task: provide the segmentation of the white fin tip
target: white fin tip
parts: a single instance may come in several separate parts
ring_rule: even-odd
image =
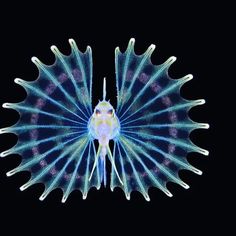
[[[198,125],[200,126],[199,127],[203,129],[209,129],[210,125],[206,123],[202,123]]]
[[[198,152],[206,156],[210,155],[209,154],[209,151],[204,149],[199,149]]]
[[[47,197],[47,193],[43,193],[39,198],[40,201],[42,201]]]
[[[10,154],[11,154],[10,150],[8,150],[0,153],[0,157],[4,157]],[[1,131],[0,133],[1,135]]]
[[[146,194],[144,196],[146,201],[150,202],[148,201],[150,201],[150,197]]]
[[[58,49],[55,45],[52,45],[50,48],[52,52],[56,54],[60,54],[59,50]]]
[[[31,56],[31,61],[34,62],[38,60],[37,57],[33,56],[32,58]]]
[[[17,172],[14,170],[12,170],[6,173],[7,178],[8,177],[9,177],[15,174]]]
[[[204,150],[204,154],[205,156],[209,156],[209,151],[205,150]]]
[[[21,80],[22,79],[16,78],[14,80],[15,83],[19,83]]]
[[[71,38],[68,40],[70,44],[75,44],[75,43],[74,39]]]
[[[38,64],[43,64],[41,62],[37,57],[33,56],[31,59],[32,62],[37,65]]]
[[[188,189],[191,187],[187,184],[183,182],[182,181],[181,185],[183,188]]]
[[[155,50],[156,46],[153,44],[151,44],[148,48],[146,52],[143,54],[146,54],[150,57],[154,50]]]
[[[91,46],[88,45],[86,51],[91,52],[92,50]]]
[[[167,190],[164,191],[164,192],[167,196],[172,197],[173,197],[173,194]]]
[[[156,46],[157,45],[151,44],[148,49],[152,52],[155,50]]]
[[[15,83],[21,85],[26,83],[27,82],[19,78],[15,78],[14,81]]]
[[[193,75],[191,74],[189,74],[183,77],[183,78],[185,82],[187,82],[193,79]]]
[[[168,63],[172,63],[176,61],[178,59],[174,56],[172,56],[168,59]]]
[[[11,108],[11,104],[9,103],[3,103],[2,106],[4,108]]]
[[[4,128],[0,129],[0,134],[9,133],[14,133],[16,132],[12,131],[11,127],[6,127],[8,128]]]
[[[0,134],[7,133],[7,128],[3,128],[1,129],[0,130]]]
[[[128,44],[128,48],[126,49],[130,50],[134,48],[135,40],[134,38],[131,38]]]
[[[129,42],[129,44],[133,45],[135,42],[135,38],[131,38]]]
[[[74,48],[74,50],[77,50],[77,46],[75,41],[71,38],[71,39],[68,40],[70,45],[71,45],[72,48]],[[90,47],[90,49],[91,49],[91,48]]]
[[[167,59],[164,63],[164,65],[168,67],[176,61],[176,57],[175,56],[171,56],[171,57]]]
[[[20,187],[20,190],[23,191],[29,187],[31,185],[28,183],[25,184]]]
[[[205,102],[205,99],[199,99],[193,102],[197,105],[201,105],[205,104],[206,100]]]
[[[204,173],[202,171],[195,168],[193,171],[195,173],[199,175],[202,175]]]
[[[67,199],[67,196],[63,196],[62,200],[60,201],[63,203],[65,203]]]
[[[115,56],[116,56],[121,53],[120,49],[121,48],[117,47],[115,49]]]

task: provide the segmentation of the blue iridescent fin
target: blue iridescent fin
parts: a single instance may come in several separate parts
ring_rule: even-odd
[[[115,146],[113,155],[119,174],[122,176],[123,186],[117,180],[112,169],[111,189],[117,186],[123,189],[128,199],[130,198],[130,193],[134,190],[140,191],[144,196],[146,200],[149,200],[148,193],[148,188],[152,186],[158,187],[169,196],[173,196],[165,186],[170,181],[179,184],[185,188],[190,187],[179,178],[178,174],[179,170],[184,169],[192,171],[198,174],[203,173],[188,163],[186,157],[189,152],[198,152],[208,156],[208,151],[198,147],[190,141],[189,135],[193,129],[207,129],[210,125],[203,123],[197,123],[191,120],[188,116],[188,112],[192,107],[206,103],[203,99],[191,101],[185,99],[180,96],[180,90],[183,84],[192,79],[192,74],[179,79],[172,79],[168,74],[168,70],[170,66],[177,58],[171,56],[167,61],[160,65],[156,66],[152,64],[150,58],[155,46],[151,45],[143,55],[136,55],[134,51],[134,39],[131,39],[127,49],[123,54],[118,47],[115,51],[116,81],[117,89],[117,109],[116,113],[119,119],[121,127],[120,135],[115,141]]]
[[[21,191],[36,183],[43,183],[46,189],[39,199],[42,200],[55,188],[61,188],[63,191],[63,197],[62,202],[65,202],[70,193],[76,189],[80,189],[85,199],[90,188],[94,186],[100,189],[100,177],[98,167],[90,182],[88,179],[95,159],[96,153],[94,142],[89,135],[87,125],[92,112],[92,53],[89,46],[84,54],[79,51],[74,40],[70,39],[69,42],[72,49],[70,56],[65,56],[54,46],[50,47],[57,59],[53,65],[45,65],[36,58],[32,58],[33,63],[39,68],[39,76],[35,81],[31,82],[24,81],[20,79],[15,79],[16,83],[24,87],[27,93],[26,99],[19,103],[5,103],[2,107],[13,109],[19,112],[20,118],[16,124],[10,127],[1,129],[0,133],[13,133],[18,135],[18,141],[16,145],[10,149],[1,153],[1,157],[16,153],[22,155],[22,161],[20,165],[6,174],[9,176],[21,171],[31,171],[31,177],[29,181],[21,187]]]

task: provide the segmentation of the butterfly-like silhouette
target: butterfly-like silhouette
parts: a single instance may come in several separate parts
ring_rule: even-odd
[[[136,55],[134,51],[134,39],[131,39],[125,52],[121,53],[118,47],[115,51],[115,63],[117,98],[117,105],[116,110],[106,99],[106,80],[103,81],[103,99],[92,109],[92,52],[90,47],[83,53],[79,51],[74,40],[70,38],[71,52],[69,56],[64,55],[54,46],[50,47],[56,58],[54,65],[46,65],[34,56],[31,61],[39,68],[39,76],[35,81],[29,82],[17,78],[14,82],[24,87],[28,94],[24,101],[17,103],[4,103],[2,107],[17,110],[20,114],[20,119],[14,126],[0,129],[0,133],[13,133],[18,135],[18,143],[10,149],[1,153],[1,158],[14,153],[22,155],[22,161],[20,165],[6,174],[10,176],[21,171],[31,171],[31,179],[19,189],[23,190],[36,183],[44,183],[45,189],[39,200],[44,199],[53,189],[60,188],[63,192],[62,202],[65,202],[69,195],[74,190],[79,189],[85,199],[90,188],[95,186],[98,190],[103,182],[107,186],[106,159],[111,162],[110,186],[112,191],[116,186],[122,188],[128,200],[132,191],[139,191],[149,201],[148,189],[153,186],[158,188],[169,196],[173,196],[166,186],[169,181],[174,182],[187,189],[189,186],[180,179],[178,173],[182,169],[189,170],[199,175],[203,173],[194,167],[187,161],[186,157],[189,152],[198,152],[208,156],[208,151],[200,148],[191,142],[189,135],[192,130],[201,128],[205,129],[209,128],[209,124],[193,122],[188,116],[188,112],[192,107],[206,103],[203,99],[195,100],[186,100],[180,96],[180,89],[183,84],[192,79],[192,74],[179,79],[171,79],[168,73],[169,66],[177,59],[172,57],[162,64],[157,66],[153,65],[150,59],[156,45],[151,45],[143,55]],[[111,140],[114,142],[113,149],[109,147]]]

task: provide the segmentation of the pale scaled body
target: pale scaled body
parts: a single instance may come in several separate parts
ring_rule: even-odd
[[[99,170],[104,182],[104,185],[106,185],[106,156],[108,155],[120,181],[122,184],[122,182],[117,172],[109,146],[109,141],[115,139],[119,135],[120,129],[120,125],[119,120],[115,113],[113,106],[109,102],[105,100],[106,98],[106,80],[104,77],[103,90],[103,100],[99,102],[97,106],[95,107],[93,115],[92,115],[88,124],[88,129],[91,136],[99,142],[99,146],[96,159],[90,177],[91,178],[94,170],[97,164],[99,165]]]

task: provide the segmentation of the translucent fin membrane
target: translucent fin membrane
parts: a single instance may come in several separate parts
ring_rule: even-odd
[[[198,123],[191,120],[188,116],[188,111],[195,106],[204,104],[205,100],[201,99],[193,101],[186,100],[180,96],[180,87],[194,77],[191,74],[179,79],[171,79],[168,74],[168,70],[170,66],[177,58],[171,56],[167,61],[160,65],[156,66],[152,64],[150,58],[155,46],[151,45],[143,55],[136,55],[134,51],[134,39],[131,39],[127,49],[123,54],[118,47],[115,51],[116,83],[118,96],[117,111],[121,126],[120,136],[116,140],[115,148],[113,153],[119,172],[123,179],[123,187],[118,181],[113,169],[111,180],[111,189],[117,186],[123,189],[127,198],[130,199],[131,192],[136,190],[142,193],[146,200],[149,200],[148,193],[149,187],[153,186],[159,188],[168,196],[172,196],[166,186],[169,181],[174,182],[187,189],[189,186],[180,179],[178,175],[179,170],[184,169],[188,170],[200,175],[202,172],[188,163],[186,157],[189,152],[197,152],[207,156],[210,152],[193,144],[189,138],[189,134],[196,129],[208,129],[209,125],[205,123]]]
[[[19,189],[24,190],[36,183],[43,183],[46,187],[39,200],[44,200],[52,190],[59,188],[63,190],[62,202],[66,201],[72,191],[79,189],[82,193],[82,198],[86,199],[88,192],[91,187],[101,188],[102,176],[97,164],[100,157],[100,148],[96,150],[89,124],[92,113],[92,52],[90,47],[83,53],[79,51],[74,40],[70,38],[71,53],[67,56],[62,54],[55,45],[50,48],[55,55],[55,63],[47,66],[34,56],[31,61],[38,67],[39,75],[35,81],[29,82],[16,78],[14,82],[24,87],[27,93],[26,99],[18,103],[4,103],[2,107],[19,111],[20,117],[18,122],[10,127],[0,129],[0,134],[13,133],[18,136],[18,142],[14,147],[0,153],[1,158],[13,154],[19,154],[23,157],[21,164],[8,172],[6,176],[11,176],[21,171],[27,171],[31,172],[31,179]],[[151,45],[143,55],[136,55],[134,51],[135,40],[131,39],[125,52],[121,53],[118,47],[115,51],[115,60],[117,95],[117,105],[116,114],[119,119],[120,127],[118,133],[114,138],[114,149],[110,150],[108,143],[106,147],[107,155],[111,162],[111,177],[110,186],[112,190],[116,187],[122,188],[128,201],[133,191],[139,191],[147,201],[151,201],[148,192],[150,187],[157,187],[165,194],[171,198],[172,194],[167,187],[167,182],[175,182],[187,190],[190,186],[181,180],[178,173],[182,169],[191,171],[201,176],[202,172],[193,166],[187,161],[186,157],[189,152],[197,152],[207,156],[210,152],[195,145],[189,138],[190,133],[196,129],[208,129],[209,125],[205,123],[198,123],[189,119],[188,112],[192,107],[204,104],[205,99],[187,100],[180,96],[180,88],[187,82],[192,79],[193,75],[187,75],[179,79],[171,79],[168,74],[168,69],[177,58],[171,57],[162,64],[157,66],[152,64],[151,57],[156,45]],[[106,100],[106,82],[104,78],[103,99]]]
[[[63,192],[62,202],[65,202],[71,192],[77,188],[81,191],[85,200],[90,187],[95,187],[100,188],[100,179],[98,170],[96,169],[91,181],[88,180],[96,154],[94,143],[88,133],[88,122],[92,112],[92,52],[89,46],[84,54],[79,51],[74,40],[70,39],[69,41],[72,50],[69,56],[64,55],[54,46],[50,47],[56,58],[54,65],[45,65],[36,57],[32,57],[32,62],[36,65],[39,70],[39,76],[34,82],[28,82],[18,78],[14,81],[26,89],[28,95],[24,101],[17,103],[4,103],[3,108],[14,109],[19,112],[20,118],[18,122],[10,127],[0,129],[0,133],[13,133],[18,135],[18,142],[14,147],[1,153],[1,157],[16,153],[22,155],[22,161],[20,165],[7,173],[7,176],[11,176],[21,171],[31,171],[31,179],[19,189],[24,190],[36,183],[44,183],[45,189],[39,200],[44,200],[47,195],[55,188],[61,188]]]

